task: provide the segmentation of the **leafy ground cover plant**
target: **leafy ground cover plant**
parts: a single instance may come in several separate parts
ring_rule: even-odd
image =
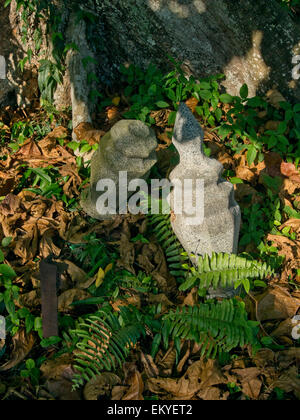
[[[233,97],[220,90],[219,76],[198,81],[183,74],[178,64],[166,76],[152,65],[145,71],[131,67],[123,69],[124,91],[115,98],[108,98],[107,105],[114,106],[119,117],[139,118],[154,126],[157,134],[168,140],[160,141],[159,152],[163,157],[153,173],[156,177],[169,172],[173,155],[168,148],[178,102],[186,101],[204,128],[207,153],[225,163],[224,176],[235,184],[237,198],[242,208],[243,220],[240,247],[241,255],[234,261],[224,255],[203,258],[203,268],[198,270],[186,263],[188,259],[170,230],[169,216],[152,218],[137,216],[118,218],[112,222],[95,222],[75,208],[77,193],[65,202],[62,186],[71,179],[63,176],[66,163],[62,160],[40,168],[30,165],[30,157],[16,154],[16,165],[11,170],[6,159],[1,160],[1,177],[5,179],[3,167],[19,180],[18,189],[3,189],[1,223],[12,238],[11,242],[3,245],[3,265],[14,270],[14,276],[8,276],[4,267],[1,274],[0,304],[1,314],[7,318],[8,336],[4,347],[0,347],[1,364],[9,361],[18,346],[32,351],[19,354],[17,361],[5,377],[5,384],[19,376],[22,384],[16,388],[23,395],[24,383],[30,399],[39,398],[49,374],[45,374],[48,364],[71,367],[77,358],[74,388],[84,389],[109,370],[122,379],[119,385],[128,390],[130,386],[122,371],[127,365],[125,361],[135,365],[136,383],[146,382],[150,390],[142,394],[148,399],[167,394],[160,386],[166,382],[180,384],[192,373],[201,377],[198,365],[209,375],[208,367],[212,362],[219,373],[230,372],[230,378],[217,387],[220,395],[230,399],[249,398],[296,398],[293,384],[298,382],[295,372],[289,371],[289,389],[282,377],[287,369],[279,364],[276,389],[264,386],[268,380],[260,366],[260,349],[265,347],[275,353],[277,360],[290,357],[299,344],[281,324],[277,317],[279,312],[286,325],[290,321],[281,305],[284,301],[296,314],[299,289],[299,202],[297,140],[299,107],[283,102],[276,108],[263,98],[248,98],[248,89],[243,85],[239,97]],[[39,284],[34,275],[40,260],[51,253],[67,264],[59,289],[59,337],[43,338],[38,296]],[[68,137],[54,141],[52,158],[59,151],[65,150],[79,176],[72,181],[79,191],[88,176],[88,168],[83,165],[78,166],[73,151],[78,147],[91,152],[91,147],[85,140],[79,146],[71,143]],[[235,299],[228,301],[207,301],[207,287],[222,282],[227,284],[244,285],[243,289]],[[32,137],[38,140],[48,133],[49,125],[33,131],[23,121],[13,129],[16,142],[19,137],[26,142]],[[251,393],[236,371],[250,367],[258,371],[255,381],[261,387],[258,394]],[[11,125],[6,116],[0,132],[3,151],[11,140]],[[51,130],[58,124],[70,129],[68,117],[58,122],[58,114],[52,108]],[[109,130],[111,124],[108,111],[102,107],[99,116]],[[270,301],[275,302],[277,313],[270,312]],[[0,388],[0,395],[10,399]],[[296,366],[293,360],[288,359],[291,366]],[[227,257],[226,270],[222,265]],[[174,398],[185,397],[174,393]]]

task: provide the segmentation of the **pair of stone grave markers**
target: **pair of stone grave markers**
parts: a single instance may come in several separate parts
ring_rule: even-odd
[[[173,143],[180,155],[180,162],[170,175],[170,181],[174,182],[175,187],[170,194],[170,200],[171,210],[174,210],[176,195],[176,181],[181,181],[184,186],[184,180],[201,180],[204,187],[204,219],[197,225],[190,223],[190,214],[183,212],[172,217],[172,227],[179,241],[189,255],[210,255],[214,252],[237,253],[241,216],[240,209],[234,198],[234,189],[232,184],[222,179],[223,167],[217,160],[209,158],[203,153],[203,143],[204,133],[198,122],[185,104],[181,104],[178,112],[174,129]],[[91,164],[91,186],[88,197],[82,203],[84,210],[91,216],[101,220],[108,217],[106,213],[100,214],[96,207],[97,200],[101,194],[97,190],[98,180],[111,179],[117,184],[117,195],[119,190],[119,171],[128,171],[129,181],[135,178],[147,178],[151,167],[156,163],[155,150],[157,143],[154,132],[141,122],[128,120],[118,122],[102,140],[98,151],[94,154]],[[210,293],[211,297],[228,297],[233,295],[232,289],[227,290],[222,289]],[[192,193],[194,206],[196,198],[196,181],[194,184]]]

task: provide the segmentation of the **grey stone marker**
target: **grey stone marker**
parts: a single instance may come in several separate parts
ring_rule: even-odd
[[[127,200],[131,194],[127,192],[127,185],[120,185],[120,172],[121,174],[121,183],[126,182],[123,178],[123,173],[127,171],[127,180],[128,184],[134,179],[147,179],[151,168],[157,161],[155,149],[157,148],[157,140],[154,131],[141,121],[133,120],[122,120],[115,124],[109,132],[102,138],[98,149],[94,154],[91,161],[91,177],[90,188],[86,197],[81,200],[81,204],[85,212],[92,217],[99,220],[111,219],[116,213],[108,214],[97,206],[97,200],[104,193],[97,191],[97,185],[100,180],[111,180],[116,187],[116,207],[118,212],[120,205],[125,209]],[[122,199],[119,197],[123,194]]]
[[[182,214],[175,215],[172,222],[173,229],[186,252],[190,255],[202,255],[222,252],[227,253],[238,253],[238,243],[241,220],[241,214],[240,209],[234,197],[234,188],[232,184],[222,179],[223,167],[217,160],[209,158],[203,153],[203,142],[204,134],[201,127],[189,109],[185,104],[181,104],[177,116],[174,130],[173,143],[180,155],[180,162],[170,175],[170,181],[180,180],[183,184],[186,179],[194,180],[192,192],[194,206],[196,202],[196,180],[203,180],[204,186],[204,218],[197,225],[197,218],[191,225],[191,216],[183,210]],[[230,289],[221,289],[214,291],[210,290],[210,297],[229,297],[235,294],[231,287]],[[170,195],[170,206],[174,211],[177,189],[176,185]]]
[[[4,58],[1,54],[0,56],[0,79],[5,80],[6,78],[6,63],[5,56]]]

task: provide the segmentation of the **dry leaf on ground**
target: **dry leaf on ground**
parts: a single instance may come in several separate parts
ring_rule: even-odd
[[[43,377],[46,381],[45,386],[46,388],[53,397],[59,400],[81,400],[79,391],[72,391],[72,380],[75,373],[72,366],[73,362],[72,356],[68,354],[65,354],[53,360],[46,360],[42,365],[40,369],[42,373]]]
[[[262,386],[262,380],[259,378],[261,374],[261,370],[255,367],[251,368],[239,369],[233,369],[231,372],[236,375],[237,375],[242,387],[242,392],[247,396],[252,399],[257,399],[260,394]]]
[[[300,300],[296,299],[289,294],[286,290],[280,287],[277,287],[272,289],[268,289],[262,296],[257,297],[258,303],[258,316],[260,321],[273,320],[280,320],[291,319],[297,312],[300,307]]]
[[[125,377],[125,381],[126,385],[129,385],[129,388],[125,395],[123,396],[122,400],[144,400],[143,395],[144,388],[144,384],[141,375],[138,370],[135,363],[125,363],[124,366]]]
[[[96,401],[100,399],[109,399],[111,395],[112,388],[117,385],[121,383],[121,379],[116,375],[110,372],[103,372],[102,374],[97,376],[89,381],[85,386],[84,391],[84,396],[85,400],[90,401]]]
[[[12,338],[13,347],[12,351],[10,355],[10,360],[0,367],[0,372],[8,371],[9,370],[16,366],[25,359],[32,349],[35,343],[35,339],[33,333],[27,334],[24,329],[20,329],[16,335]]]
[[[147,382],[147,388],[152,392],[176,400],[191,400],[200,390],[204,390],[208,387],[225,383],[226,381],[219,368],[216,361],[208,360],[210,361],[205,362],[202,360],[196,362],[189,367],[187,371],[181,379],[163,378],[150,378]]]
[[[90,298],[91,296],[89,293],[83,290],[77,289],[69,289],[61,294],[58,299],[58,308],[59,312],[67,312],[73,308],[72,305],[73,302],[78,301],[84,300]]]
[[[280,377],[273,385],[274,388],[278,388],[286,392],[287,393],[293,392],[295,394],[296,398],[300,399],[300,380],[299,376],[298,367],[297,366],[293,366],[287,371],[283,373]]]

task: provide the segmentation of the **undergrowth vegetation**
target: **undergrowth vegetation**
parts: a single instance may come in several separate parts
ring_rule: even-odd
[[[112,371],[121,377],[126,360],[141,368],[146,355],[156,369],[164,364],[166,355],[174,357],[162,375],[177,379],[189,361],[215,359],[224,367],[236,362],[252,367],[258,351],[265,347],[274,352],[298,346],[299,341],[271,335],[285,315],[265,315],[264,299],[283,299],[275,294],[274,283],[278,280],[291,301],[299,296],[299,243],[300,203],[299,198],[300,124],[300,104],[289,104],[283,97],[277,102],[261,97],[249,98],[247,85],[243,85],[237,98],[224,92],[220,85],[223,74],[199,80],[185,76],[179,63],[173,63],[175,68],[166,75],[151,64],[146,71],[133,66],[120,68],[123,86],[119,95],[99,100],[98,118],[108,130],[119,118],[138,118],[155,129],[159,142],[158,154],[160,158],[151,176],[165,178],[176,163],[176,152],[171,144],[172,132],[179,103],[185,101],[205,130],[205,153],[224,163],[224,177],[235,185],[237,199],[242,209],[243,222],[238,256],[222,254],[200,257],[196,269],[173,233],[169,214],[156,216],[130,215],[99,223],[90,219],[80,211],[79,198],[89,179],[90,169],[74,152],[88,153],[97,147],[85,140],[79,146],[71,140],[70,118],[48,111],[40,122],[4,117],[0,127],[2,157],[0,169],[9,171],[15,182],[4,188],[1,196],[2,250],[0,254],[0,314],[6,317],[7,339],[0,349],[1,362],[12,370],[12,376],[19,375],[30,389],[31,395],[38,395],[46,365],[69,356],[75,371],[73,387],[76,392],[103,372]],[[58,289],[59,299],[59,336],[44,339],[40,312],[39,279],[35,277],[40,261],[50,255],[58,265],[64,264]],[[209,300],[210,288],[235,287],[236,295],[228,300]],[[41,81],[48,101],[59,77],[52,82],[41,74]],[[247,391],[235,383],[225,382],[232,398],[238,398]],[[10,361],[11,350],[17,348],[22,333],[30,337],[14,359]],[[281,389],[272,389],[266,398],[276,398]],[[154,398],[151,386],[146,392],[148,398]],[[41,69],[46,72],[46,63]]]

